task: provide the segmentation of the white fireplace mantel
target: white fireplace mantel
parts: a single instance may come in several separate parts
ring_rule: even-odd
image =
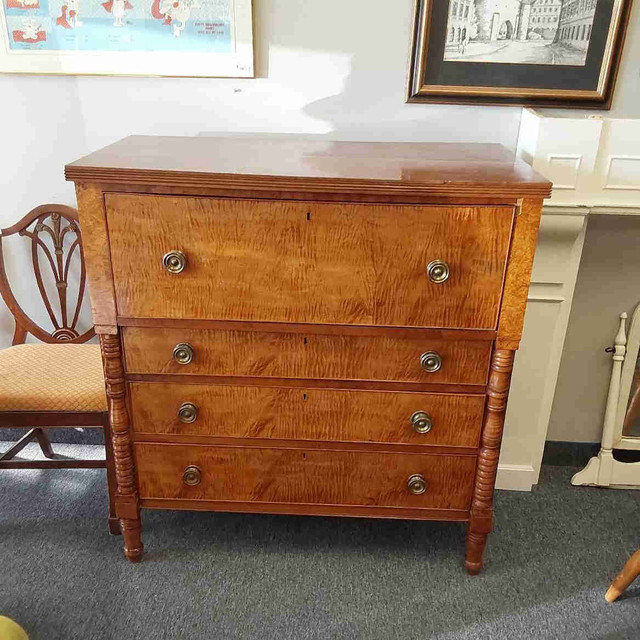
[[[497,488],[529,490],[538,480],[544,447],[584,240],[588,216],[594,215],[640,215],[640,120],[609,119],[598,116],[573,117],[564,115],[547,115],[531,109],[524,109],[516,154],[554,183],[553,196],[545,202],[533,269],[522,341],[516,358],[498,475]]]

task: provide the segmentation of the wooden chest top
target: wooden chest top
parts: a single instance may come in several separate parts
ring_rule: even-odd
[[[499,144],[345,142],[293,138],[219,137],[186,137],[130,136],[66,166],[65,171],[67,179],[79,182],[146,184],[192,188],[225,188],[317,192],[357,192],[363,195],[393,195],[399,193],[446,196],[480,195],[502,197],[549,197],[552,184],[534,171],[528,164],[516,160],[508,150]]]

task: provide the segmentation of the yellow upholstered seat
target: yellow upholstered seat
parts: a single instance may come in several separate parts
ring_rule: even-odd
[[[0,616],[0,638],[3,640],[29,640],[25,630],[12,620],[4,616]]]
[[[107,410],[107,405],[100,349],[98,344],[23,344],[0,350],[0,411],[53,411],[76,412],[101,412]]]

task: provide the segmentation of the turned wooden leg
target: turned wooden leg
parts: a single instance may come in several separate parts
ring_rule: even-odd
[[[117,489],[115,497],[116,514],[120,521],[120,528],[123,535],[125,556],[132,562],[140,562],[143,552],[143,546],[141,540],[141,525],[135,468],[130,430],[130,421],[125,399],[125,383],[119,335],[100,334],[100,342],[103,358],[108,405],[113,459]]]
[[[467,533],[465,567],[466,571],[471,575],[477,575],[483,567],[483,555],[487,540],[489,534],[475,532],[471,530],[470,524]]]
[[[135,519],[124,518],[120,519],[120,523],[124,540],[124,555],[132,562],[140,562],[143,554],[143,547],[141,539],[141,521],[139,516]]]
[[[488,535],[493,528],[493,497],[508,394],[515,355],[515,351],[506,349],[495,349],[492,357],[489,381],[487,389],[487,401],[473,495],[467,537],[465,567],[470,574],[477,575],[483,567],[483,555]]]
[[[640,574],[640,549],[631,556],[618,576],[614,580],[605,595],[606,602],[614,602]]]
[[[105,451],[109,510],[108,519],[108,527],[111,535],[121,535],[121,530],[120,521],[116,514],[116,507],[117,485],[111,433],[108,414],[107,413],[103,426],[104,433]]]

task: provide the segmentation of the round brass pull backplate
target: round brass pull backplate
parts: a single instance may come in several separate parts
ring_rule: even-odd
[[[430,415],[424,411],[417,411],[412,414],[411,419],[411,424],[415,432],[421,434],[426,434],[431,430],[433,426],[432,419]]]
[[[442,358],[437,352],[429,351],[421,354],[420,362],[421,368],[425,371],[429,373],[433,373],[438,371],[442,366]]]
[[[448,280],[450,273],[450,269],[448,264],[441,260],[433,260],[428,264],[426,269],[429,280],[435,284],[440,284]]]
[[[171,274],[176,274],[180,273],[185,269],[187,262],[185,254],[178,250],[172,250],[165,254],[162,261],[164,269]]]
[[[425,493],[427,488],[427,484],[425,479],[422,474],[413,474],[408,478],[407,482],[407,486],[410,492],[415,495],[420,495]]]
[[[179,421],[183,423],[187,424],[195,422],[198,416],[198,409],[196,405],[190,402],[184,402],[179,408],[177,414]]]
[[[200,468],[194,465],[189,465],[185,470],[182,477],[183,483],[188,486],[195,486],[201,483],[202,475]]]
[[[193,360],[194,352],[193,348],[190,344],[186,343],[179,343],[174,346],[173,352],[173,358],[175,362],[181,365],[188,365]]]

